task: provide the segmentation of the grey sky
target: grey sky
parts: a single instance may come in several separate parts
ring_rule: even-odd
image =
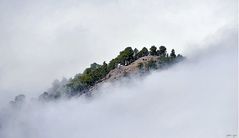
[[[97,62],[102,63],[105,59],[107,62],[127,46],[142,48],[144,46],[149,47],[153,45],[159,46],[164,45],[170,49],[173,48],[180,52],[190,53],[191,49],[202,48],[200,44],[206,41],[208,36],[212,35],[225,28],[233,28],[235,25],[235,20],[236,0],[142,0],[94,0],[90,1],[86,0],[70,0],[66,1],[60,0],[43,0],[39,1],[31,0],[0,0],[0,56],[0,93],[38,93],[43,91],[48,88],[53,80],[64,76],[70,77],[81,71],[92,62]]]

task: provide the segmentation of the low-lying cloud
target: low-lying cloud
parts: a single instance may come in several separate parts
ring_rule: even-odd
[[[3,108],[0,112],[0,138],[63,138],[67,137],[74,138],[158,138],[187,138],[191,137],[198,138],[225,138],[227,134],[234,134],[237,130],[237,93],[238,89],[237,46],[237,32],[231,31],[212,43],[213,47],[205,50],[196,56],[188,57],[186,61],[166,70],[158,71],[153,72],[144,78],[139,80],[138,78],[105,84],[101,89],[97,90],[92,98],[81,97],[69,100],[63,100],[55,102],[41,103],[34,100],[28,100],[20,109]]]

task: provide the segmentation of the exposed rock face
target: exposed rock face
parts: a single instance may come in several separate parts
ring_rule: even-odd
[[[142,57],[130,64],[131,65],[125,66],[121,66],[111,71],[107,74],[105,78],[103,78],[103,81],[110,81],[121,78],[122,77],[133,74],[139,73],[140,69],[141,69],[145,70],[146,68],[145,69],[146,64],[150,61],[158,61],[159,59],[159,57],[157,56],[144,56],[146,57]],[[140,67],[141,65],[142,67],[142,68]]]
[[[148,70],[147,66],[149,62],[158,62],[159,60],[159,56],[146,56],[138,59],[132,63],[126,66],[121,65],[114,69],[109,72],[106,76],[106,77],[101,80],[96,84],[92,87],[90,88],[90,92],[95,90],[104,83],[114,81],[126,76],[133,75],[137,75],[135,74],[142,73],[148,71]]]

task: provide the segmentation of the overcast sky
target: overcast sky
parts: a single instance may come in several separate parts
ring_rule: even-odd
[[[235,27],[236,13],[236,0],[137,0],[54,0],[0,0],[0,76],[0,93],[38,93],[46,90],[54,79],[60,79],[64,76],[68,78],[82,71],[93,62],[101,63],[104,61],[108,61],[117,55],[119,51],[128,46],[135,47],[139,49],[153,45],[159,46],[164,45],[170,50],[174,48],[179,52],[187,55],[192,49],[205,48],[200,45],[206,41],[208,37],[217,33],[226,28],[231,28]]]

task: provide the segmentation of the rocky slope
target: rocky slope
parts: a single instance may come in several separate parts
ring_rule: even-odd
[[[103,83],[110,82],[118,80],[123,77],[129,76],[131,75],[142,74],[148,71],[149,71],[149,64],[151,63],[155,63],[157,67],[161,65],[157,64],[160,62],[160,57],[158,56],[146,56],[138,59],[132,63],[126,66],[122,65],[118,65],[118,67],[110,71],[105,77],[92,87],[89,90],[90,92],[95,90],[103,84]]]

